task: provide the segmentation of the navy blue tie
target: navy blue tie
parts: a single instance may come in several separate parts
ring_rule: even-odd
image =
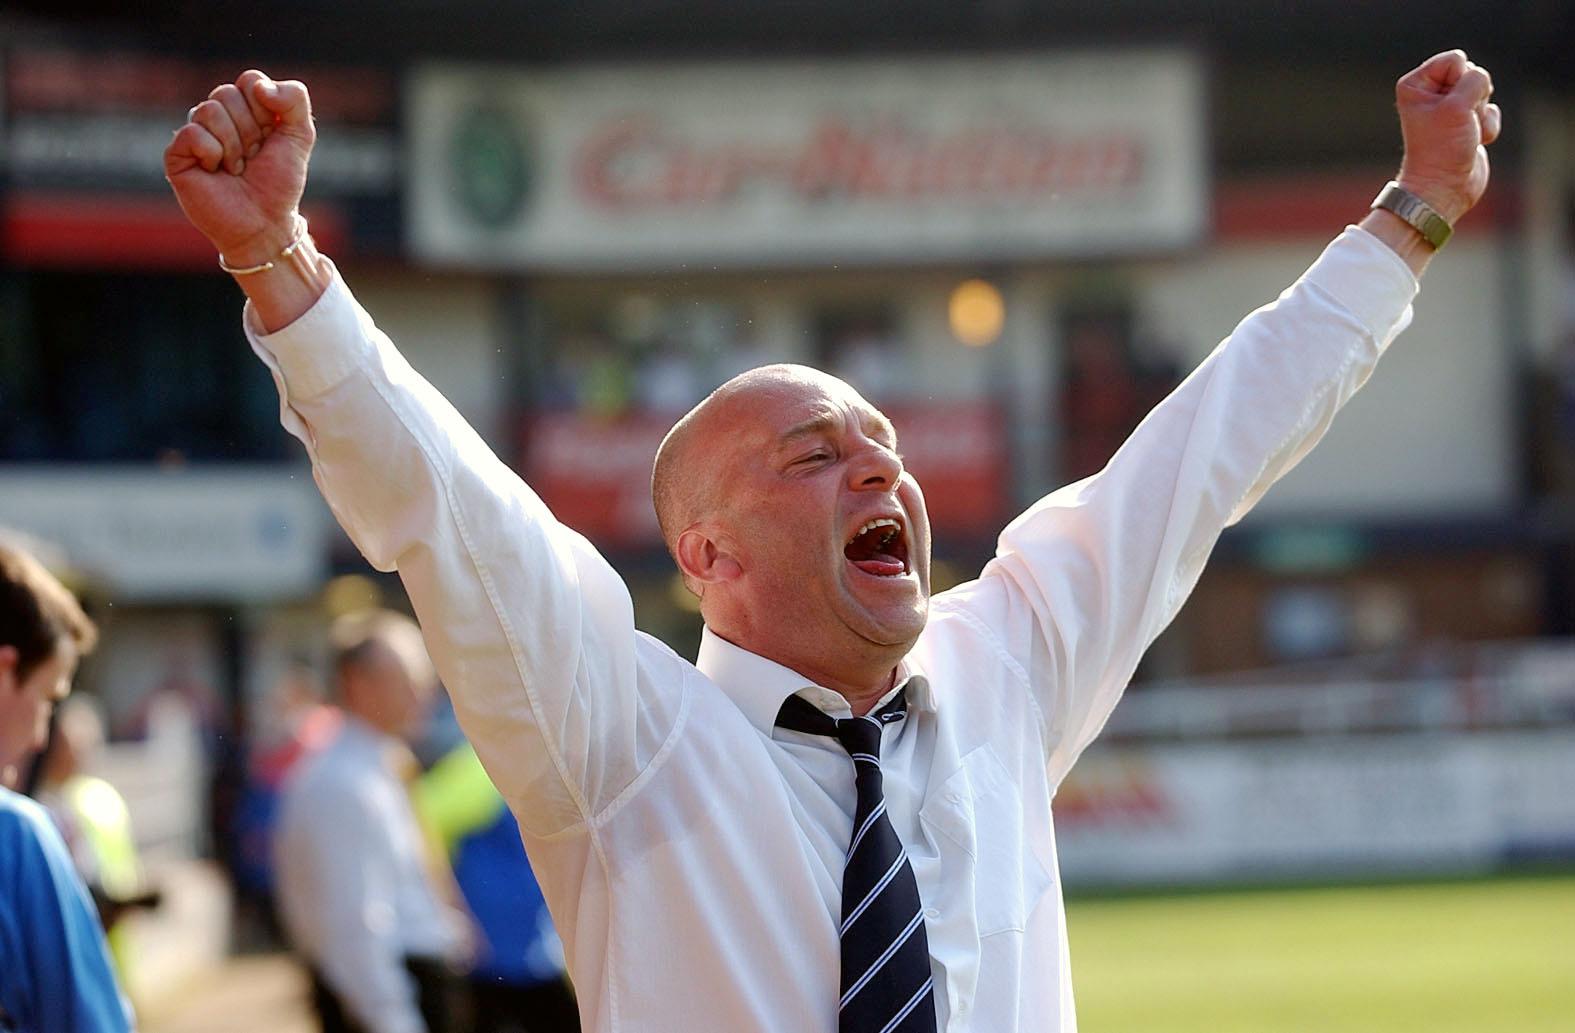
[[[836,738],[853,759],[857,797],[855,818],[843,876],[840,935],[841,947],[839,1033],[936,1033],[936,1016],[924,914],[915,877],[901,842],[886,813],[879,756],[882,726],[905,718],[906,700],[902,692],[879,711],[859,718],[835,719],[797,695],[787,698],[778,714],[777,724],[785,729]]]

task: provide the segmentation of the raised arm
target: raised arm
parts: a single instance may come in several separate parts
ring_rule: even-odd
[[[1330,245],[1313,267],[1273,303],[1251,314],[1168,398],[1155,408],[1100,473],[1043,498],[1009,526],[984,577],[939,604],[971,607],[1025,671],[1042,710],[1052,776],[1059,779],[1103,725],[1144,652],[1184,603],[1222,529],[1239,519],[1318,442],[1339,409],[1366,380],[1385,349],[1410,320],[1410,301],[1433,250],[1416,229],[1387,211],[1374,211]],[[1454,51],[1436,56],[1397,82],[1397,98],[1407,151],[1398,181],[1452,222],[1480,199],[1489,174],[1484,146],[1497,137],[1500,121],[1487,73]]]
[[[166,173],[188,218],[212,242],[248,297],[247,332],[281,392],[283,424],[306,445],[319,486],[337,518],[374,568],[399,571],[468,738],[527,830],[545,836],[587,820],[638,776],[673,726],[678,706],[645,678],[644,653],[652,651],[634,631],[631,598],[613,570],[582,537],[557,522],[538,497],[496,457],[450,405],[410,367],[352,298],[329,262],[317,255],[297,213],[314,136],[307,88],[248,71],[195,107],[165,153]],[[674,695],[682,678],[660,679]]]
[[[320,258],[297,212],[316,135],[307,88],[298,81],[276,82],[257,70],[247,70],[232,84],[221,84],[193,108],[164,153],[165,173],[187,218],[216,247],[222,265],[229,270],[255,270],[234,277],[249,298],[260,328],[271,333],[292,323],[312,307],[332,283],[332,272]]]

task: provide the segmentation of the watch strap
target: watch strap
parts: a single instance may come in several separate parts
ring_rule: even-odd
[[[1407,190],[1394,181],[1389,181],[1372,202],[1371,208],[1390,211],[1412,227],[1436,250],[1442,247],[1453,235],[1453,227],[1440,214],[1417,195]]]

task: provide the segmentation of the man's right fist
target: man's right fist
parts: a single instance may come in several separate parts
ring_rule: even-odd
[[[1406,152],[1396,181],[1431,205],[1452,225],[1482,197],[1490,177],[1487,147],[1496,140],[1502,127],[1502,111],[1491,100],[1493,85],[1488,70],[1471,62],[1463,50],[1452,50],[1435,55],[1396,82],[1396,98]]]
[[[188,122],[176,131],[164,155],[165,173],[186,216],[232,267],[247,267],[275,259],[297,234],[296,210],[303,192],[315,133],[307,88],[299,81],[277,81],[254,69],[245,71],[234,83],[218,86],[188,113]]]

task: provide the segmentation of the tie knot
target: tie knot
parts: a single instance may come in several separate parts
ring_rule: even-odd
[[[878,758],[880,753],[882,723],[874,714],[862,717],[839,719],[836,723],[836,737],[850,755],[872,755]]]
[[[788,697],[781,707],[776,723],[781,727],[809,734],[821,735],[836,738],[850,755],[868,755],[879,759],[882,727],[887,724],[904,719],[906,710],[905,692],[900,692],[880,710],[861,717],[838,719],[830,717],[798,695]]]

